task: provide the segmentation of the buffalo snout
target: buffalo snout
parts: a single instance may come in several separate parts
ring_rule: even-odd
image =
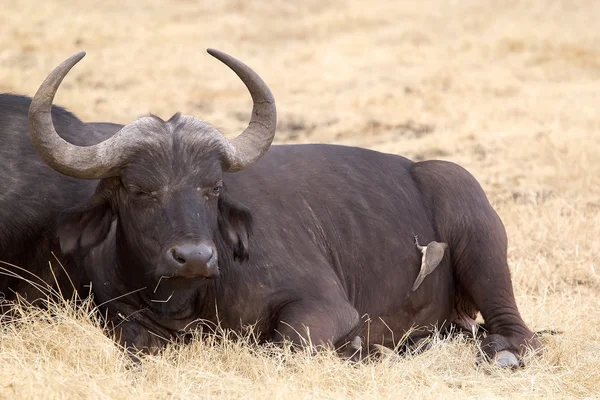
[[[215,248],[209,244],[203,243],[197,244],[187,243],[172,247],[168,252],[167,257],[175,268],[175,276],[201,276],[207,278],[217,278],[219,274],[217,259],[217,252]]]

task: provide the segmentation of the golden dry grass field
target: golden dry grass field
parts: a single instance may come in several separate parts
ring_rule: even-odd
[[[61,60],[82,49],[89,54],[68,75],[55,100],[88,121],[128,122],[150,111],[166,119],[177,111],[198,116],[220,128],[229,138],[239,132],[248,121],[252,102],[243,85],[232,72],[205,52],[206,47],[215,47],[243,60],[260,74],[273,90],[279,112],[278,143],[318,142],[356,145],[403,155],[413,159],[445,159],[463,164],[481,183],[504,222],[509,236],[509,258],[517,300],[525,321],[533,329],[559,329],[564,334],[544,337],[545,355],[529,358],[527,368],[515,372],[473,367],[477,346],[465,340],[436,341],[432,350],[417,356],[353,366],[328,353],[312,356],[234,342],[216,345],[198,340],[187,346],[169,348],[164,355],[147,358],[136,368],[86,314],[59,305],[55,319],[42,312],[28,311],[19,327],[3,327],[0,332],[0,398],[139,399],[186,398],[328,399],[531,398],[600,398],[600,1],[558,0],[290,1],[148,1],[2,0],[0,16],[0,90],[33,95],[44,78]]]

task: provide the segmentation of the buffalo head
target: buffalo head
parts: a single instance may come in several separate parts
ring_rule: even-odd
[[[251,214],[245,207],[229,197],[223,184],[223,173],[239,171],[254,164],[270,148],[276,128],[276,109],[271,91],[260,77],[246,65],[232,57],[216,50],[207,51],[228,66],[239,76],[250,92],[254,103],[249,126],[231,142],[210,125],[194,117],[176,114],[166,122],[156,116],[143,117],[125,126],[110,138],[96,145],[78,146],[67,142],[57,133],[52,122],[51,109],[56,91],[69,70],[85,56],[84,52],[77,53],[55,68],[42,84],[33,99],[29,114],[31,140],[37,152],[47,165],[62,174],[81,179],[100,179],[94,195],[89,200],[67,214],[58,229],[62,249],[65,253],[88,249],[104,241],[114,227],[116,238],[116,251],[120,263],[126,265],[126,273],[138,279],[156,279],[162,277],[198,277],[213,278],[219,275],[215,237],[219,235],[230,244],[235,257],[243,259],[248,257],[248,237],[251,226]]]

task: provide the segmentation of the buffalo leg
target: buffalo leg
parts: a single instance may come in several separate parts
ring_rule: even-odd
[[[507,262],[507,237],[504,225],[490,203],[481,186],[473,176],[463,168],[455,164],[443,161],[425,161],[415,164],[412,170],[413,177],[420,187],[424,197],[424,201],[432,206],[434,210],[433,219],[439,239],[448,243],[456,280],[458,285],[457,292],[460,297],[456,311],[458,317],[473,317],[473,311],[479,310],[485,320],[488,335],[482,342],[482,347],[485,354],[499,363],[514,366],[516,358],[522,355],[527,345],[536,348],[539,344],[533,333],[525,324],[516,306],[509,268]]]
[[[487,215],[487,221],[495,220],[495,224],[478,224],[470,227],[471,232],[468,236],[474,239],[464,242],[465,235],[459,241],[459,245],[455,246],[454,261],[456,268],[455,272],[462,293],[468,297],[469,301],[464,303],[472,302],[483,316],[488,334],[482,341],[482,349],[487,357],[494,359],[499,365],[509,367],[516,367],[520,365],[519,359],[523,354],[527,345],[537,349],[539,344],[534,334],[526,325],[521,316],[516,304],[506,255],[507,243],[505,231],[503,226],[494,212],[490,210],[493,215]],[[463,310],[457,310],[459,314]]]
[[[338,346],[339,355],[356,360],[360,359],[362,338],[352,335],[359,324],[360,320],[358,312],[352,305],[345,301],[334,302],[334,301],[312,299],[298,301],[288,304],[281,310],[273,337],[273,341],[281,343],[284,339],[290,340],[295,345],[303,347],[312,344],[315,348],[327,346]]]

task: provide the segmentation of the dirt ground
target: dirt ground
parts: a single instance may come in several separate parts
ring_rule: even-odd
[[[578,0],[350,1],[240,1],[203,2],[187,0],[122,2],[3,0],[0,16],[0,90],[33,95],[46,75],[65,58],[82,49],[88,53],[65,80],[55,100],[85,120],[126,123],[150,112],[166,118],[179,111],[201,117],[232,137],[242,130],[249,118],[252,102],[241,81],[227,68],[204,51],[210,46],[237,56],[258,72],[272,89],[280,112],[276,143],[322,142],[355,145],[407,156],[413,160],[442,159],[460,163],[478,178],[505,224],[509,237],[509,258],[517,300],[524,319],[532,329],[559,329],[563,334],[544,338],[546,354],[528,359],[528,368],[515,372],[473,367],[477,347],[464,341],[435,342],[432,350],[417,356],[357,366],[348,365],[329,353],[312,357],[238,343],[214,345],[198,341],[189,346],[170,348],[163,356],[146,359],[139,368],[132,368],[124,356],[84,313],[58,309],[58,319],[34,312],[27,313],[21,326],[0,330],[0,398],[158,398],[421,398],[591,398],[600,396],[600,87],[600,2]]]

